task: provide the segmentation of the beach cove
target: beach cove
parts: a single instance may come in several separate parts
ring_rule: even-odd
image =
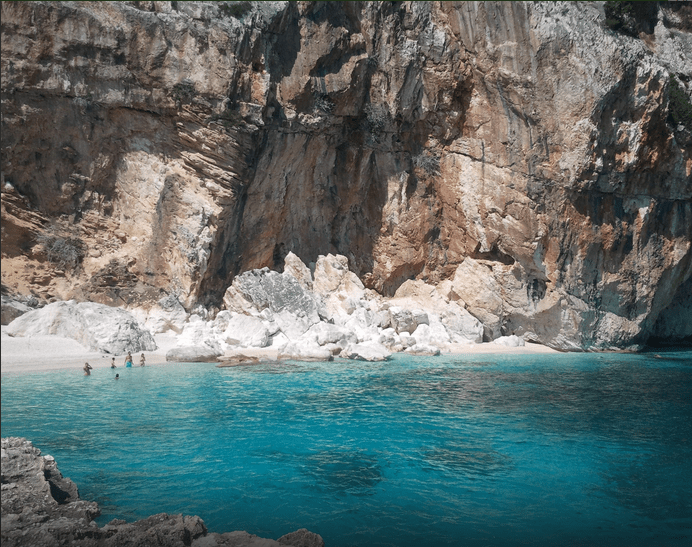
[[[103,514],[96,522],[102,526],[115,517],[129,522],[161,512],[199,515],[211,532],[242,529],[262,537],[275,537],[303,527],[321,535],[328,546],[363,545],[516,545],[516,537],[537,546],[580,541],[613,545],[686,545],[692,523],[692,509],[681,500],[689,499],[690,426],[688,393],[692,385],[690,353],[638,354],[498,354],[422,356],[394,355],[389,361],[274,362],[227,368],[201,363],[173,363],[121,369],[118,383],[108,368],[96,368],[88,378],[78,370],[3,375],[2,434],[24,435],[57,460],[63,473],[79,486],[81,498],[98,502]]]

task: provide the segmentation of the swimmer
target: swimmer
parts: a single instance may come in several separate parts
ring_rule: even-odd
[[[116,374],[115,377],[116,380],[120,379],[119,378],[119,374]]]
[[[128,367],[132,367],[133,361],[132,355],[129,351],[128,353],[125,360],[125,366]]]
[[[117,368],[115,362],[115,357],[113,357],[111,362],[111,366],[110,368],[112,369]]]
[[[145,358],[144,353],[141,354],[140,363],[140,367],[144,367],[145,365]]]
[[[90,371],[94,368],[90,366],[88,362],[86,362],[83,368],[85,377],[90,375]]]

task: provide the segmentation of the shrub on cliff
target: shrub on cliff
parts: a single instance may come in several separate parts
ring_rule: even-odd
[[[658,6],[656,2],[616,1],[607,1],[604,6],[606,26],[615,31],[621,32],[637,38],[641,31],[651,35],[658,20]]]
[[[47,230],[37,236],[36,240],[46,255],[47,260],[56,265],[63,270],[69,269],[74,270],[80,265],[85,255],[86,246],[80,238],[65,236],[61,234],[55,225],[51,225]]]
[[[439,157],[431,155],[427,153],[422,153],[412,158],[413,165],[417,168],[422,170],[426,175],[432,176],[439,175],[440,171],[439,164]]]
[[[679,83],[674,75],[671,75],[669,85],[669,120],[676,126],[682,124],[687,130],[692,130],[692,104],[688,96],[685,91]]]
[[[226,16],[230,16],[236,18],[240,18],[247,14],[252,8],[251,2],[247,1],[240,1],[238,2],[225,2],[219,4],[219,9],[222,14]]]
[[[193,83],[189,80],[186,79],[181,82],[173,86],[171,95],[179,107],[182,103],[190,103],[196,94],[196,91]]]

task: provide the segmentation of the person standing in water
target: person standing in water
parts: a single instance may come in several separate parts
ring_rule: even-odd
[[[90,375],[90,371],[94,368],[90,366],[88,362],[85,362],[85,364],[83,368],[85,377]]]
[[[115,357],[113,357],[111,363],[111,367],[109,368],[113,369],[116,368],[115,359]]]
[[[145,365],[145,358],[144,353],[142,353],[140,359],[140,367],[144,367]]]
[[[128,367],[132,367],[133,361],[132,355],[129,351],[128,353],[125,360],[125,366]]]

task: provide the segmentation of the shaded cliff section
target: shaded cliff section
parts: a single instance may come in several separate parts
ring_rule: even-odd
[[[692,269],[692,168],[690,127],[670,119],[671,77],[689,97],[692,51],[688,10],[661,5],[636,37],[608,27],[601,3],[250,2],[247,13],[231,15],[224,3],[183,2],[61,3],[37,2],[2,4],[2,210],[3,288],[46,298],[79,298],[126,306],[147,306],[163,297],[177,297],[188,310],[221,306],[221,296],[236,274],[256,267],[279,269],[290,251],[309,264],[325,253],[343,254],[365,285],[389,296],[408,278],[435,284],[454,278],[455,298],[484,323],[487,339],[513,333],[562,349],[630,347],[656,339],[690,340],[689,286]]]

